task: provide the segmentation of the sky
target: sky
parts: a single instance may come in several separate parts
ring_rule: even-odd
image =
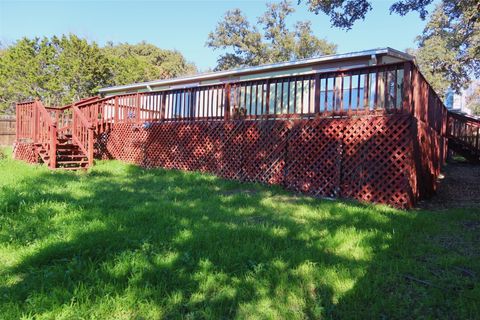
[[[161,48],[178,50],[191,62],[195,63],[201,72],[215,67],[220,51],[215,51],[205,46],[208,34],[213,31],[228,9],[240,8],[247,16],[251,23],[255,23],[265,10],[265,0],[238,1],[98,1],[12,1],[0,0],[0,40],[3,45],[10,44],[23,37],[40,37],[73,33],[102,45],[109,41],[116,43],[122,42],[137,43],[144,40]],[[415,12],[403,17],[389,13],[389,7],[393,0],[372,0],[373,9],[363,21],[358,21],[350,32],[331,27],[329,17],[323,14],[316,15],[308,11],[304,2],[297,6],[297,0],[291,0],[296,12],[289,18],[288,23],[293,26],[296,21],[310,20],[315,35],[337,44],[339,53],[358,51],[389,46],[402,51],[415,46],[415,37],[421,33],[425,24]]]

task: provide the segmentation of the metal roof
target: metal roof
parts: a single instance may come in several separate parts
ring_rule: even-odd
[[[154,86],[159,86],[174,85],[180,83],[185,83],[224,78],[233,77],[247,74],[263,72],[268,72],[285,68],[300,67],[313,64],[324,63],[342,60],[348,60],[354,58],[358,58],[370,56],[383,55],[391,56],[397,58],[408,61],[414,60],[414,57],[406,53],[387,47],[381,48],[342,54],[325,55],[320,57],[303,59],[294,61],[263,65],[251,67],[247,67],[224,71],[202,73],[190,76],[144,82],[103,88],[99,89],[99,93],[103,94],[111,92],[124,91],[136,89],[148,88]]]

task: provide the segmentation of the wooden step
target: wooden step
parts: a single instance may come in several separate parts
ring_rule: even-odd
[[[86,170],[89,168],[87,167],[58,167],[53,170],[73,170],[71,171],[80,170]]]
[[[58,142],[56,146],[56,167],[51,169],[58,170],[85,170],[89,168],[89,161],[87,155],[85,155],[78,145],[75,144],[71,139],[71,135],[64,135],[60,138],[58,138]],[[50,166],[51,162],[50,152],[45,149],[44,145],[40,143],[36,143],[35,146],[36,151],[39,156],[41,162],[45,163],[48,166]]]
[[[83,154],[76,154],[68,155],[62,154],[64,155],[60,154],[57,154],[57,159],[64,158],[72,159],[76,158],[78,159],[87,158],[87,156]]]
[[[88,163],[88,160],[70,160],[72,161],[68,160],[63,160],[61,161],[57,161],[57,165],[66,164],[81,164]]]
[[[60,149],[76,149],[80,148],[78,146],[74,144],[67,143],[65,144],[57,144],[57,150]]]

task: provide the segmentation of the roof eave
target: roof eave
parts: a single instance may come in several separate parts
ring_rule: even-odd
[[[309,65],[326,62],[331,62],[341,60],[345,60],[364,57],[368,56],[385,54],[409,61],[410,60],[414,61],[414,57],[403,52],[387,47],[388,48],[374,49],[350,53],[330,55],[314,58],[305,59],[294,61],[277,63],[273,64],[242,68],[224,71],[204,73],[191,76],[168,79],[158,80],[104,88],[99,89],[99,93],[104,94],[121,91],[125,91],[139,89],[147,89],[154,86],[174,85],[180,83],[186,83],[225,78],[260,72],[270,72],[278,69],[299,67]]]

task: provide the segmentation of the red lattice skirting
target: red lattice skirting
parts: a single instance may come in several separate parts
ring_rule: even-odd
[[[14,159],[20,160],[24,161],[28,163],[37,163],[38,161],[38,156],[35,151],[35,148],[33,143],[21,142],[15,142],[14,145],[13,151],[13,155]]]
[[[421,193],[417,184],[417,170],[414,138],[417,130],[415,119],[408,115],[392,115],[350,119],[330,118],[291,121],[287,120],[262,121],[176,122],[152,123],[148,128],[131,124],[119,124],[97,137],[97,157],[105,159],[118,159],[150,168],[157,167],[214,173],[224,178],[282,185],[291,190],[321,197],[341,197],[357,199],[363,201],[384,203],[403,208],[410,208]]]

